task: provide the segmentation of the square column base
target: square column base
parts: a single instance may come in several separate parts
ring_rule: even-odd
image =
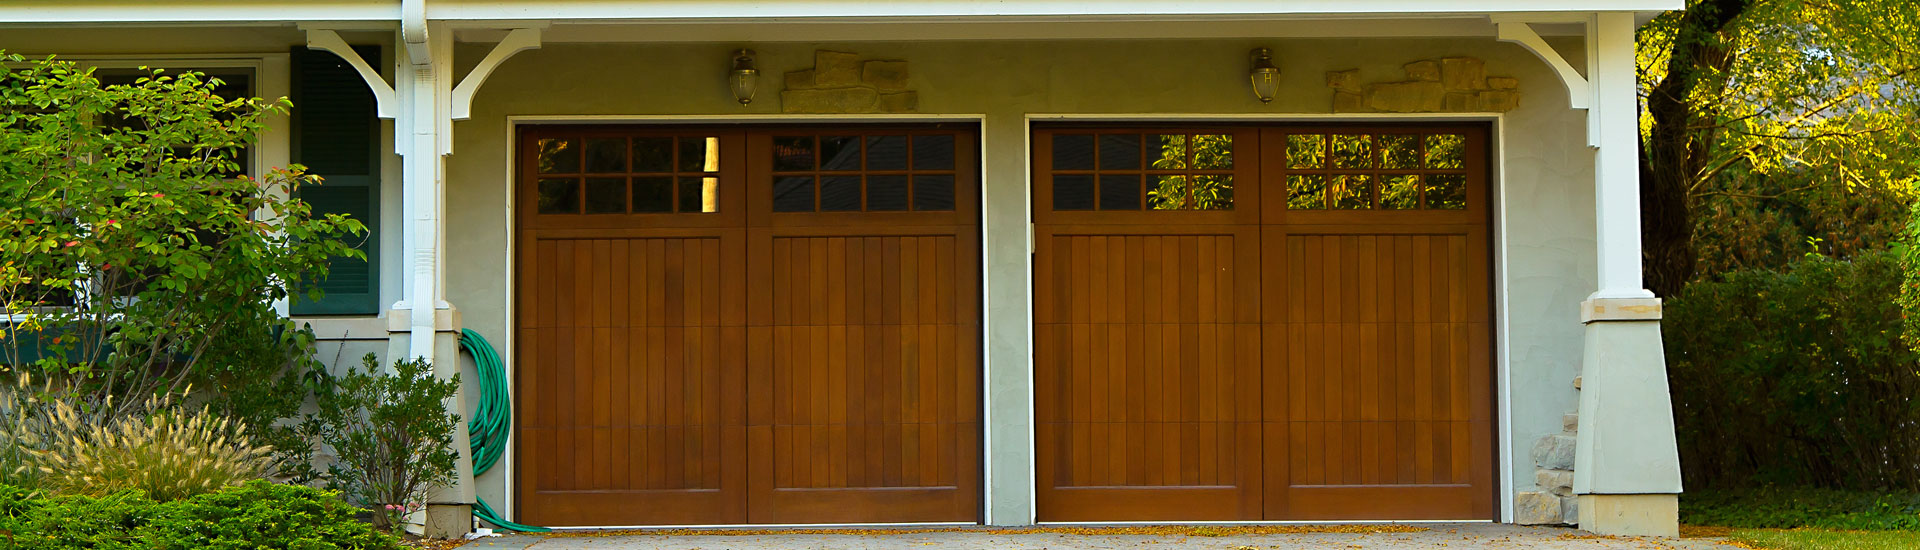
[[[1596,534],[1609,535],[1678,537],[1677,494],[1578,494],[1578,518],[1579,528]]]
[[[471,505],[461,504],[427,504],[424,526],[424,537],[434,539],[456,539],[463,538],[472,531],[473,519]]]

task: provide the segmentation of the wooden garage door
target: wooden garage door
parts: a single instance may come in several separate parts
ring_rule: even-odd
[[[1042,521],[1433,519],[1487,519],[1493,516],[1488,195],[1484,125],[1399,127],[1047,128],[1034,132],[1037,443],[1039,516]]]
[[[521,520],[544,525],[599,525],[971,521],[979,517],[979,345],[976,138],[971,128],[712,128],[541,127],[522,133],[519,150],[516,393],[520,402],[516,491]]]

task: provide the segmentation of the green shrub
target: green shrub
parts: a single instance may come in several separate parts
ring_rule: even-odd
[[[1743,528],[1811,528],[1853,530],[1920,530],[1920,494],[1805,488],[1759,487],[1754,489],[1690,491],[1680,496],[1680,521],[1690,525],[1710,525]]]
[[[1778,272],[1757,270],[1729,272],[1719,280],[1692,283],[1667,301],[1663,329],[1685,483],[1690,490],[1766,484],[1867,490],[1882,489],[1920,491],[1920,400],[1920,357],[1902,341],[1903,315],[1894,297],[1899,294],[1903,273],[1892,252],[1864,254],[1845,261],[1811,255]]]
[[[161,550],[212,549],[399,549],[398,541],[353,518],[358,510],[341,502],[334,493],[308,487],[255,481],[173,502],[158,503],[135,491],[125,491],[100,497],[80,496],[43,497],[24,489],[0,486],[0,534],[20,550],[117,549]]]
[[[338,379],[334,392],[319,396],[319,415],[324,440],[335,449],[339,460],[329,468],[333,482],[354,502],[374,511],[374,526],[391,531],[403,515],[421,509],[427,489],[454,480],[457,452],[451,447],[458,416],[447,414],[444,403],[459,391],[458,374],[446,381],[434,377],[432,365],[422,360],[395,361],[391,372],[381,373],[375,356],[369,353],[363,360],[364,368],[354,368]]]

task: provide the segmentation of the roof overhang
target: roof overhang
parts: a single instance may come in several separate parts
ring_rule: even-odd
[[[1105,22],[1311,19],[1410,19],[1483,18],[1495,14],[1556,14],[1589,12],[1634,12],[1645,18],[1661,12],[1684,8],[1684,0],[1186,0],[897,0],[425,0],[426,19],[498,27],[497,22],[535,20],[558,23],[779,22],[800,21],[890,23],[927,22]],[[401,20],[401,0],[13,0],[0,7],[0,22],[13,25],[138,24],[276,24],[330,22],[350,25],[388,23]]]

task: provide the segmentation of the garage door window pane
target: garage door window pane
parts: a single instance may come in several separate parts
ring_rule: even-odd
[[[1153,159],[1150,168],[1162,170],[1179,170],[1188,168],[1188,160],[1187,135],[1152,135],[1147,138],[1146,153],[1149,158]]]
[[[1230,210],[1233,206],[1233,181],[1231,175],[1196,175],[1191,179],[1190,208],[1196,210]]]
[[[778,171],[809,171],[815,168],[813,159],[814,141],[811,136],[785,136],[773,138],[774,169]]]
[[[1053,180],[1053,209],[1058,210],[1091,210],[1094,206],[1094,180],[1092,176],[1086,175],[1054,175]]]
[[[718,211],[718,178],[708,177],[681,177],[680,181],[678,201],[680,213],[709,213]]]
[[[1318,174],[1288,176],[1288,209],[1325,209],[1325,199],[1326,177]]]
[[[1384,176],[1380,192],[1380,208],[1387,209],[1411,209],[1418,208],[1420,196],[1420,176],[1411,174],[1397,174]]]
[[[1187,180],[1186,176],[1177,175],[1152,176],[1153,183],[1147,193],[1149,208],[1156,210],[1177,210],[1186,208]]]
[[[819,143],[821,165],[820,169],[824,171],[856,171],[861,169],[861,161],[860,140],[859,136],[820,136]]]
[[[1141,206],[1141,176],[1132,174],[1122,175],[1108,175],[1100,175],[1100,200],[1099,209],[1104,210],[1139,210]]]
[[[537,166],[540,173],[578,173],[580,166],[580,152],[576,140],[568,138],[551,138],[538,140]]]
[[[907,210],[909,202],[908,191],[908,177],[901,175],[873,175],[867,177],[866,186],[866,205],[868,211],[898,211]]]
[[[1332,140],[1332,153],[1334,168],[1343,169],[1365,169],[1374,167],[1371,136],[1365,135],[1333,135]]]
[[[679,139],[679,170],[685,172],[719,172],[720,155],[718,137],[684,137]]]
[[[585,159],[586,163],[586,172],[593,173],[625,173],[628,169],[626,156],[627,152],[627,141],[623,138],[604,139],[604,138],[586,139]]]
[[[1372,207],[1373,192],[1372,185],[1373,177],[1369,175],[1338,175],[1333,177],[1329,194],[1332,208],[1339,209],[1367,209]]]
[[[578,180],[570,178],[541,178],[537,183],[538,199],[537,212],[541,214],[571,214],[580,212],[580,193]]]
[[[1052,136],[1052,160],[1051,165],[1054,170],[1089,170],[1094,168],[1094,136],[1088,135],[1061,134]]]
[[[913,194],[914,210],[921,211],[950,211],[954,209],[954,175],[915,175],[913,179]]]
[[[1427,176],[1428,186],[1426,192],[1426,208],[1431,209],[1457,210],[1466,208],[1465,187],[1465,175],[1455,174],[1442,174]]]
[[[1313,169],[1325,167],[1325,136],[1319,135],[1296,135],[1287,136],[1287,147],[1288,169]]]
[[[592,214],[623,213],[627,211],[627,183],[625,178],[586,178],[585,183],[585,213]],[[619,147],[624,150],[626,143],[622,142]]]
[[[908,136],[893,135],[891,136],[868,136],[866,144],[867,170],[905,170],[908,165]]]
[[[1191,148],[1193,152],[1193,167],[1198,170],[1224,170],[1233,168],[1233,140],[1231,135],[1197,135],[1192,138]]]
[[[857,211],[861,209],[861,178],[857,176],[826,176],[820,178],[820,211]]]
[[[1427,137],[1426,164],[1428,169],[1464,169],[1465,147],[1465,140],[1463,135],[1432,135]]]
[[[1421,168],[1421,157],[1419,136],[1404,134],[1387,134],[1378,136],[1382,155],[1382,168],[1407,170]]]
[[[815,210],[814,197],[814,178],[810,176],[788,176],[778,178],[775,182],[773,189],[773,209],[777,212],[810,212]]]
[[[1108,134],[1099,136],[1099,168],[1103,170],[1139,170],[1141,166],[1141,136],[1137,134]]]
[[[954,160],[955,144],[954,137],[950,135],[921,135],[912,137],[913,153],[912,166],[914,170],[949,170],[954,168]]]
[[[633,212],[658,213],[671,212],[673,208],[673,186],[672,178],[666,177],[642,177],[633,179]]]
[[[672,172],[673,144],[672,138],[660,137],[656,138],[633,138],[633,164],[632,168],[634,172]]]

